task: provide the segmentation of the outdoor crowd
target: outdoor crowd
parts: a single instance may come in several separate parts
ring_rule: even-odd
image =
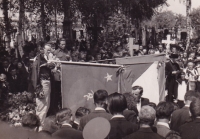
[[[139,46],[139,50],[134,50],[133,56],[140,56],[142,55],[167,53],[166,72],[166,102],[160,102],[157,106],[146,98],[142,98],[142,94],[146,92],[139,86],[132,87],[132,92],[122,94],[116,93],[109,95],[106,90],[99,90],[95,92],[93,96],[96,109],[93,111],[83,107],[78,108],[74,114],[69,108],[61,109],[61,94],[60,67],[59,63],[47,62],[52,60],[61,61],[88,62],[97,62],[111,64],[115,63],[114,58],[130,57],[130,54],[128,46],[128,42],[126,38],[122,38],[117,42],[110,42],[95,44],[89,44],[83,40],[74,42],[72,48],[67,48],[65,38],[58,41],[46,41],[46,43],[40,42],[36,44],[35,39],[31,42],[26,42],[23,48],[24,55],[20,58],[20,51],[13,49],[9,51],[0,50],[0,119],[16,127],[25,127],[28,131],[38,132],[38,136],[68,139],[79,139],[83,138],[82,132],[89,121],[97,117],[102,117],[108,120],[111,126],[107,136],[102,138],[115,139],[129,138],[144,139],[148,138],[151,139],[169,138],[198,139],[200,136],[199,120],[200,114],[200,98],[199,94],[200,90],[200,45],[191,42],[190,49],[186,51],[185,47],[181,42],[177,45],[171,45],[170,50],[166,50],[162,44],[155,46],[151,45],[145,46]],[[97,128],[94,124],[90,132]],[[39,65],[39,71],[38,73],[36,65]]]
[[[119,139],[165,139],[198,139],[200,135],[200,98],[199,92],[190,90],[185,93],[184,98],[185,106],[181,108],[175,103],[163,101],[158,104],[157,106],[146,98],[141,97],[145,92],[141,86],[134,86],[131,92],[122,94],[118,93],[108,94],[107,90],[97,90],[94,94],[94,104],[96,108],[92,111],[84,107],[79,107],[74,114],[70,108],[64,108],[60,110],[54,115],[47,117],[44,122],[42,130],[40,130],[40,120],[35,114],[31,113],[25,115],[22,119],[22,127],[16,128],[17,132],[20,128],[21,134],[17,134],[14,132],[15,138],[21,137],[22,138],[42,138],[46,139],[50,138],[61,139],[88,139],[92,138]],[[7,132],[8,135],[10,130],[12,133],[13,129],[9,129]],[[9,136],[13,136],[11,132]],[[6,137],[6,134],[2,135]]]

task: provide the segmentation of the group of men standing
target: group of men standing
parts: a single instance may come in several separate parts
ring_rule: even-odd
[[[60,64],[54,61],[68,61],[69,57],[65,51],[66,42],[65,39],[60,39],[59,43],[59,47],[56,51],[53,43],[46,43],[39,53],[34,59],[33,63],[31,80],[33,85],[34,90],[36,90],[37,97],[36,100],[37,107],[36,108],[36,113],[39,117],[41,121],[42,125],[47,115],[55,114],[61,104],[61,90],[60,69]]]

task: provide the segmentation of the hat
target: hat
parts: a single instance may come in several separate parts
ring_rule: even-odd
[[[83,130],[83,135],[84,139],[102,139],[106,138],[110,131],[111,126],[110,125],[109,121],[107,119],[100,117],[96,117],[98,118],[95,118],[89,121],[86,125]]]
[[[172,54],[168,57],[173,58],[178,58],[179,57],[178,54]]]

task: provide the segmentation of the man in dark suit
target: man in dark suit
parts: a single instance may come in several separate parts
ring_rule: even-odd
[[[8,59],[4,59],[2,66],[0,70],[0,72],[5,74],[7,77],[8,78],[10,78],[10,72],[12,68],[12,66]]]
[[[109,139],[121,139],[128,135],[129,135],[138,130],[138,125],[136,123],[132,123],[126,120],[126,119],[123,115],[123,111],[127,108],[127,104],[126,99],[122,94],[116,93],[112,93],[114,94],[109,95],[108,100],[109,106],[108,104],[108,109],[109,111],[113,116],[110,121],[110,123],[111,127],[110,132],[108,136]]]
[[[94,118],[98,117],[102,117],[108,120],[110,120],[112,116],[112,115],[106,112],[106,99],[107,101],[108,94],[106,90],[99,90],[95,92],[93,96],[94,100],[94,103],[96,107],[95,110],[88,115],[85,116],[81,118],[80,123],[80,130],[83,130],[84,126],[91,120]]]
[[[173,101],[173,96],[176,100],[177,97],[177,95],[178,83],[176,81],[177,77],[180,72],[180,68],[178,64],[176,62],[177,57],[178,59],[178,55],[176,54],[172,54],[171,53],[169,62],[166,63],[165,71],[166,79],[166,90],[168,91],[168,95],[167,100],[171,102]]]
[[[200,137],[200,99],[198,98],[196,99],[191,103],[189,108],[190,110],[191,115],[193,118],[194,119],[190,121],[181,126],[180,129],[181,138],[184,139],[199,139]]]
[[[9,79],[10,91],[12,93],[17,93],[21,90],[19,90],[20,84],[21,83],[20,78],[17,73],[17,69],[13,67],[10,72],[10,76],[11,75]]]
[[[77,130],[73,129],[71,124],[70,124],[72,116],[72,112],[69,108],[65,108],[61,110],[56,114],[57,123],[61,125],[61,128],[54,133],[52,135],[53,138],[66,139],[66,138],[69,139],[67,138],[74,139],[83,139],[82,132]]]
[[[172,113],[171,122],[171,129],[178,132],[179,131],[179,127],[185,123],[187,121],[189,120],[187,119],[190,119],[189,111],[189,107],[191,102],[198,97],[198,93],[194,91],[187,91],[187,93],[186,93],[184,98],[185,100],[185,106],[183,108],[176,110]]]
[[[135,98],[137,102],[137,107],[138,113],[140,111],[141,107],[149,104],[149,99],[145,98],[142,97],[143,93],[143,88],[140,86],[136,86],[132,87],[132,93]]]
[[[150,106],[143,106],[140,111],[139,115],[140,123],[140,129],[132,134],[124,138],[127,139],[164,139],[164,138],[157,134],[152,131],[151,127],[154,123],[154,121],[156,117],[156,111]]]
[[[157,132],[159,135],[166,138],[166,137],[169,133],[170,132],[171,132],[169,125],[169,123],[171,116],[172,113],[174,108],[173,104],[170,102],[160,102],[156,108],[156,112],[157,124],[156,123]]]

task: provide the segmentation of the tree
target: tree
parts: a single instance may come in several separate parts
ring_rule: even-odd
[[[196,9],[192,9],[194,10],[192,11],[190,16],[191,18],[192,26],[195,30],[197,37],[200,38],[200,7]]]
[[[7,0],[3,0],[2,3],[3,12],[4,20],[5,32],[8,43],[6,44],[8,48],[9,46],[10,48],[10,26],[11,28],[10,20],[8,16],[8,11],[9,7],[8,9],[9,1]]]

